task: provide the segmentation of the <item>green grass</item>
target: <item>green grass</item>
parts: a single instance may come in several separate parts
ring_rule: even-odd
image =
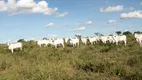
[[[15,50],[13,54],[8,50],[6,45],[0,45],[0,80],[121,80],[142,80],[142,47],[139,46],[139,44],[135,42],[134,38],[130,35],[128,37],[128,42],[127,46],[124,45],[120,43],[120,45],[116,46],[112,44],[108,44],[106,45],[99,43],[95,45],[81,45],[78,47],[67,47],[63,48],[61,47],[57,49],[47,46],[49,47],[44,47],[40,48],[33,42],[24,42],[24,47],[22,51],[18,49]]]

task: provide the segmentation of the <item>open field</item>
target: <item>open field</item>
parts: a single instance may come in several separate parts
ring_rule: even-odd
[[[142,80],[142,0],[0,0],[0,80]]]
[[[79,47],[73,47],[69,46],[64,48],[60,47],[57,49],[50,47],[51,46],[39,48],[35,42],[24,42],[24,46],[22,51],[18,50],[20,49],[15,50],[13,54],[8,50],[6,45],[0,45],[0,80],[121,80],[142,80],[142,47],[140,47],[138,43],[137,43],[132,35],[127,35],[128,39],[128,43],[127,45],[121,44],[121,43],[117,46],[113,44],[106,44],[98,43],[94,45],[86,45],[86,46],[81,44]]]

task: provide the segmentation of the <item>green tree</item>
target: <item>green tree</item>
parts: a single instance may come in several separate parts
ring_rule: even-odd
[[[46,36],[45,38],[44,36],[43,40],[47,40]]]
[[[123,35],[128,35],[133,34],[129,31],[125,31],[127,32],[123,32]]]
[[[97,35],[95,36],[104,36],[104,35],[98,32],[93,34]]]
[[[16,42],[25,42],[25,40],[24,39],[20,39]]]
[[[109,34],[109,36],[113,36],[113,34]]]
[[[134,31],[134,35],[136,33],[141,34],[142,32],[138,31],[136,31],[135,33]]]
[[[121,35],[123,33],[120,31],[116,31],[117,36],[118,35]]]

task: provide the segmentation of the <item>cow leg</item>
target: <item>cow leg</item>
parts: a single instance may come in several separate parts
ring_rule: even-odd
[[[46,47],[46,44],[43,46]]]
[[[125,47],[127,43],[125,40],[124,43],[125,41]]]
[[[55,48],[57,48],[57,45],[55,45]]]
[[[94,42],[92,42],[92,45],[94,45]]]
[[[142,47],[142,39],[140,42],[140,46]]]
[[[118,45],[118,42],[116,42],[116,45]]]
[[[22,47],[20,47],[20,50],[22,50]]]
[[[13,53],[13,49],[11,49],[12,54]]]
[[[64,49],[64,44],[62,44],[62,45]]]
[[[104,41],[104,44],[106,44],[106,41]]]
[[[76,46],[76,43],[73,45]]]

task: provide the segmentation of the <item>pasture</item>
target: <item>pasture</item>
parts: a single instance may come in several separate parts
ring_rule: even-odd
[[[133,36],[133,35],[129,34],[128,36],[127,34],[127,40],[128,42],[126,46],[125,45],[121,43],[117,46],[113,44],[105,44],[99,43],[92,45],[85,45],[81,44],[78,48],[78,46],[74,47],[65,45],[65,48],[60,47],[58,48],[53,48],[49,46],[46,47],[42,46],[41,48],[34,42],[23,42],[23,50],[16,49],[13,54],[8,50],[6,45],[1,44],[0,47],[0,80],[142,80],[142,48],[136,41]]]

